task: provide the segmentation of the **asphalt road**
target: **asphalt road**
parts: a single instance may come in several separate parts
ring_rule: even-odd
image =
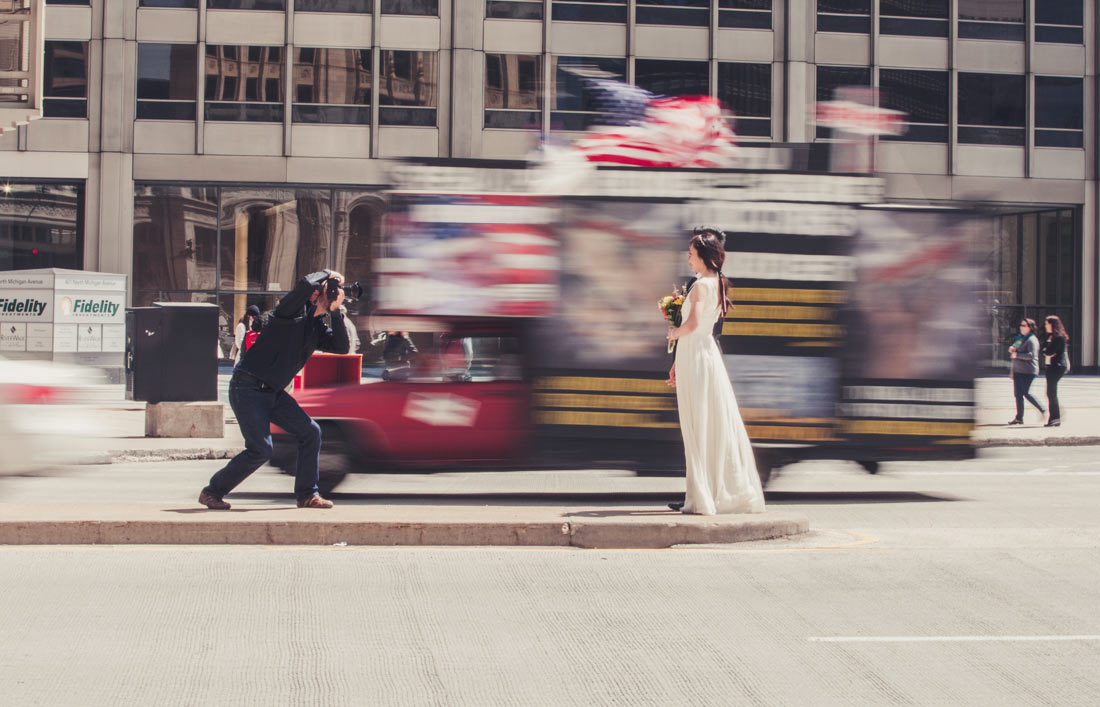
[[[768,503],[808,514],[814,533],[784,541],[652,551],[453,548],[18,547],[0,549],[0,680],[6,705],[547,705],[1100,705],[1100,469],[1095,448],[998,450],[966,463],[893,465],[874,478],[849,465],[818,463],[790,467],[769,488]],[[581,493],[611,504],[673,493],[680,480],[570,474],[355,477],[336,497],[339,502],[369,506],[478,493],[489,503],[562,503]],[[217,462],[100,466],[42,477],[5,479],[0,487],[3,502],[118,502],[175,502],[193,495]],[[242,487],[242,503],[285,503],[291,479],[262,471]]]

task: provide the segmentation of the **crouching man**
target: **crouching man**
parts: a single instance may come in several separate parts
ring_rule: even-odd
[[[341,288],[343,277],[339,273],[326,270],[303,277],[291,292],[283,297],[267,320],[259,337],[243,355],[234,369],[229,388],[229,400],[247,447],[213,476],[199,495],[199,503],[211,509],[227,510],[231,507],[224,497],[273,455],[270,427],[273,423],[296,438],[298,444],[295,492],[298,508],[332,508],[334,503],[320,496],[317,485],[321,438],[320,426],[307,415],[285,389],[316,349],[345,355],[349,350],[349,340],[340,306],[346,296]],[[331,319],[331,327],[326,323],[325,314]]]

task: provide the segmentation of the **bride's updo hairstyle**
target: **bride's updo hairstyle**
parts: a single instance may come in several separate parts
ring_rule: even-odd
[[[722,316],[724,317],[729,306],[727,295],[728,283],[722,271],[726,255],[725,246],[726,235],[720,228],[708,226],[701,226],[694,229],[690,244],[708,269],[717,273],[719,282],[719,300]]]

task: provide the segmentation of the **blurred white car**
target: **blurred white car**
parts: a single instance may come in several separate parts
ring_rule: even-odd
[[[89,403],[101,402],[114,394],[102,370],[93,367],[33,360],[10,360],[0,356],[0,474],[17,474],[66,461],[67,440],[97,433],[97,421],[94,407],[88,407]]]

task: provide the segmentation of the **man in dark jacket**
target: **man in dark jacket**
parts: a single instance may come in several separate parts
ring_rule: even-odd
[[[320,426],[307,415],[285,389],[316,349],[345,355],[349,349],[349,339],[339,307],[345,296],[341,289],[332,300],[326,294],[326,281],[344,282],[341,274],[327,270],[303,277],[292,291],[283,297],[268,318],[258,339],[242,356],[234,371],[229,388],[229,399],[247,447],[212,477],[199,496],[199,502],[211,509],[228,510],[231,505],[223,500],[225,495],[271,458],[273,451],[270,426],[273,422],[298,440],[298,450],[295,492],[299,508],[332,508],[332,502],[320,496],[317,485],[321,435]],[[331,328],[326,324],[325,315],[331,318]]]

